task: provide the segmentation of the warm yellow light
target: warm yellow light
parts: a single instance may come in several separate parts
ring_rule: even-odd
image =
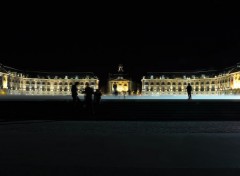
[[[6,95],[6,90],[0,89],[0,95]]]
[[[236,88],[240,88],[240,82],[238,81],[239,82],[235,82],[233,87],[236,89]]]

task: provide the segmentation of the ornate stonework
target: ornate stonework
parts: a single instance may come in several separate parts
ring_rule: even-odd
[[[217,71],[217,70],[206,71],[190,72],[161,72],[149,73],[145,76],[143,76],[142,80],[142,95],[177,95],[186,94],[186,88],[188,83],[192,84],[193,90],[193,94],[205,94],[209,95],[228,94],[240,94],[240,72],[239,63],[238,65],[229,68]]]
[[[193,94],[219,95],[222,94],[240,94],[240,64],[221,70],[200,71],[194,72],[150,72],[142,78],[142,88],[141,95],[179,95],[186,94],[186,87],[189,82],[193,88]],[[71,95],[71,86],[76,82],[80,83],[78,87],[80,95],[88,82],[94,90],[99,89],[99,79],[91,72],[84,73],[84,72],[55,73],[47,72],[27,72],[9,67],[0,64],[0,95],[12,94],[13,95]],[[117,73],[109,74],[108,87],[109,93],[111,94],[116,90],[120,93],[132,92],[132,81],[123,70],[123,66],[119,65]]]
[[[25,72],[12,68],[1,65],[0,70],[0,94],[26,95],[71,95],[71,87],[75,82],[79,82],[78,90],[80,95],[85,86],[88,82],[94,90],[98,89],[99,84],[99,80],[94,74],[90,72],[84,73],[85,72],[73,73],[61,73],[39,72]]]
[[[120,94],[129,94],[130,91],[131,93],[132,86],[132,82],[127,73],[125,73],[123,69],[123,65],[121,64],[119,64],[118,71],[117,73],[111,73],[109,74],[108,85],[108,92],[111,94],[115,93],[116,91]]]

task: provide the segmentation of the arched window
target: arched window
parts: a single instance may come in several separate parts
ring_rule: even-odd
[[[161,85],[165,85],[165,82],[162,82]]]
[[[172,85],[176,85],[175,81],[174,83],[173,81]]]
[[[66,82],[63,84],[66,86],[69,84]]]
[[[47,85],[50,85],[50,82],[47,82]]]
[[[145,82],[145,85],[149,85],[149,83],[147,82]]]
[[[151,81],[151,85],[154,85],[153,81],[152,83]]]
[[[57,82],[55,82],[54,85],[57,86]]]
[[[169,83],[168,81],[167,85],[171,85],[170,81]]]
[[[180,86],[183,84],[180,82],[177,84]]]
[[[199,85],[199,82],[196,82],[196,85]]]

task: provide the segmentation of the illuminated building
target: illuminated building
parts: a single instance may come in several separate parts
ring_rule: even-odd
[[[118,69],[117,73],[111,73],[109,74],[108,87],[109,93],[112,94],[114,93],[114,84],[116,87],[116,89],[118,93],[122,94],[127,93],[125,94],[129,94],[130,91],[131,93],[132,87],[132,82],[127,73],[125,73],[123,69],[123,65],[120,64],[118,67]]]
[[[220,70],[214,70],[191,72],[150,72],[142,78],[142,95],[182,95],[186,94],[186,86],[190,83],[193,89],[192,95],[211,95],[234,94],[240,94],[240,63],[235,65],[235,66]],[[79,82],[78,89],[80,94],[88,82],[94,90],[99,89],[99,79],[91,72],[78,72],[80,73],[72,72],[64,73],[42,72],[27,72],[2,65],[0,65],[0,95],[7,95],[5,94],[14,95],[71,95],[71,87],[75,82]],[[124,72],[122,65],[119,65],[117,73],[110,73],[108,81],[108,93],[113,94],[114,92],[114,84],[118,93],[124,94],[125,93],[131,93],[133,84],[127,73]]]
[[[142,80],[142,95],[177,95],[186,94],[186,86],[190,83],[193,89],[193,94],[217,95],[222,94],[240,94],[240,62],[236,65],[219,71],[215,70],[206,71],[190,72],[150,72],[145,76],[143,76]]]
[[[83,89],[88,82],[94,90],[98,89],[99,81],[97,77],[91,72],[80,72],[78,73],[74,72],[62,73],[40,72],[26,72],[6,66],[0,65],[0,94],[24,95],[71,95],[71,87],[75,82],[79,82],[78,89],[80,94]]]

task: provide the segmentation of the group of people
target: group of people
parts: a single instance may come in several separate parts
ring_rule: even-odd
[[[93,103],[97,105],[101,104],[100,103],[102,94],[100,90],[98,89],[94,92],[93,88],[90,87],[88,82],[86,85],[86,87],[82,93],[84,93],[85,96],[84,97],[85,107],[91,111],[92,113],[93,109]],[[81,102],[78,96],[78,89],[77,87],[79,83],[77,82],[73,85],[72,86],[71,90],[73,101],[74,103],[79,102]],[[187,89],[188,96],[188,100],[191,100],[192,98],[192,87],[189,83],[186,89]],[[94,99],[92,99],[92,95],[94,95]]]
[[[84,94],[84,107],[86,107],[86,108],[89,112],[90,113],[94,113],[93,108],[93,104],[98,105],[100,104],[102,94],[100,90],[98,89],[94,92],[93,88],[90,87],[88,82],[87,84],[86,82],[86,87],[82,93]],[[71,90],[73,101],[76,105],[77,102],[81,102],[81,101],[78,96],[78,89],[77,87],[79,83],[77,82],[73,85],[72,86]],[[92,99],[92,95],[94,95],[94,99]]]

